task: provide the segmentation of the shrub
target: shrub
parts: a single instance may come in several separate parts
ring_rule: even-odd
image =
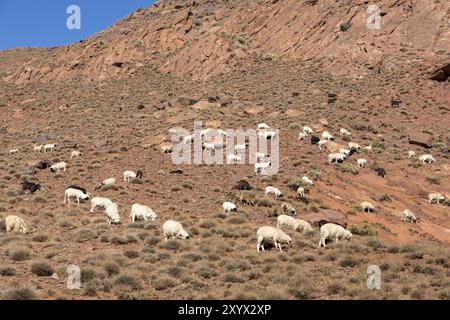
[[[128,287],[133,290],[140,290],[141,288],[141,286],[139,280],[134,277],[130,275],[119,275],[119,276],[115,278],[114,283],[115,285],[124,287]]]
[[[439,176],[427,176],[426,179],[430,184],[434,184],[439,185],[441,181],[441,177]]]
[[[344,22],[340,24],[340,30],[343,32],[345,32],[349,30],[352,25],[351,22]]]
[[[12,289],[7,291],[3,294],[2,298],[6,300],[32,300],[37,299],[37,298],[35,294],[31,289],[27,288],[19,288],[15,289]]]
[[[83,229],[76,231],[74,234],[74,241],[79,242],[86,242],[95,238],[96,238],[96,234],[92,231],[88,229]]]
[[[4,267],[0,268],[0,276],[12,276],[16,275],[16,272],[14,268],[10,267]]]
[[[17,249],[12,249],[8,251],[9,258],[14,261],[22,261],[27,260],[30,258],[31,254],[30,250],[29,250],[25,248],[15,248]]]
[[[391,199],[388,193],[384,193],[382,194],[378,197],[378,201],[382,202],[387,201],[391,201]]]
[[[354,175],[358,174],[358,170],[356,166],[352,164],[348,163],[343,163],[339,165],[340,170],[343,172],[349,172],[353,174]]]
[[[37,263],[33,263],[31,267],[31,272],[36,275],[39,276],[51,276],[54,272],[54,270],[48,263],[44,262],[35,262]]]
[[[339,265],[342,267],[347,267],[352,268],[358,265],[359,263],[359,261],[351,257],[346,257],[348,258],[342,258],[344,259],[340,260]]]
[[[352,234],[356,235],[365,236],[376,236],[378,233],[376,228],[372,225],[368,223],[362,223],[360,224],[355,224],[351,226],[349,230],[350,230]]]

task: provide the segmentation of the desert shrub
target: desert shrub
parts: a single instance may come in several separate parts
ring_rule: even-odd
[[[52,266],[45,262],[36,262],[31,265],[31,272],[36,275],[39,276],[51,276],[54,272],[54,268],[53,270]]]
[[[345,32],[349,30],[352,25],[351,22],[344,22],[340,24],[340,30],[343,32]]]
[[[77,231],[73,234],[74,241],[79,242],[87,242],[97,237],[96,233],[89,229],[81,229]]]
[[[0,270],[0,276],[12,276],[16,275],[16,270],[14,268],[10,267],[1,267]]]
[[[18,288],[14,289],[11,289],[7,291],[2,295],[2,299],[9,300],[33,300],[37,299],[37,297],[33,290],[32,290],[28,288]]]
[[[431,183],[429,184],[434,184],[439,185],[441,182],[441,177],[439,176],[427,176],[426,178],[427,182]]]
[[[339,261],[339,265],[342,267],[345,267],[352,268],[358,265],[359,263],[359,261],[354,258],[350,257],[345,257],[347,258],[344,258]]]
[[[31,256],[31,252],[29,249],[23,248],[15,248],[13,249],[9,249],[8,252],[9,258],[14,261],[21,261],[28,260]]]
[[[350,163],[343,163],[339,165],[340,170],[343,172],[349,172],[353,174],[354,175],[358,174],[358,168],[354,165]]]
[[[378,233],[376,228],[372,225],[368,223],[362,223],[360,224],[353,224],[350,228],[351,233],[355,235],[366,236],[376,236]]]
[[[388,193],[384,193],[382,194],[378,197],[378,201],[382,202],[387,201],[391,201],[391,199]]]
[[[141,288],[140,282],[136,277],[129,275],[118,275],[114,280],[114,285],[122,287],[127,287],[133,290],[140,290]]]
[[[155,290],[161,291],[175,286],[176,285],[176,281],[173,279],[168,277],[162,276],[164,277],[159,277],[152,282],[153,287],[154,285]]]

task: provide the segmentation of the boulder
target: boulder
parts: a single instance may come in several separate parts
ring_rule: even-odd
[[[420,132],[416,132],[409,135],[409,143],[412,144],[421,146],[425,148],[432,148],[433,146],[434,140],[432,135]]]
[[[37,135],[36,141],[35,139],[36,143],[41,144],[46,142],[50,140],[50,139],[49,135],[39,135],[38,137]]]
[[[184,96],[180,96],[177,101],[178,101],[179,104],[186,107],[191,106],[197,103],[199,100],[194,99],[189,97]]]
[[[340,212],[335,210],[329,209],[321,209],[319,212],[305,213],[300,218],[307,221],[314,227],[319,228],[319,223],[323,223],[325,222],[330,223],[334,223],[340,225],[345,228],[347,227],[347,216]]]
[[[433,80],[441,82],[443,82],[450,78],[450,63],[448,63],[434,70],[433,71],[431,76],[430,79]]]

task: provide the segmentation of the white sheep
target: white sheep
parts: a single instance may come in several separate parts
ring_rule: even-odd
[[[26,234],[28,232],[28,228],[24,220],[21,218],[17,216],[13,215],[10,215],[5,218],[6,233],[14,232],[18,232]]]
[[[14,154],[18,152],[20,150],[17,148],[15,149],[13,149],[9,150],[9,154]]]
[[[430,205],[434,200],[439,206],[440,202],[441,201],[445,201],[445,196],[439,193],[432,193],[428,194],[428,201]]]
[[[291,204],[287,203],[283,203],[281,206],[281,209],[283,213],[285,213],[293,215],[297,215],[295,208]]]
[[[72,188],[68,188],[65,190],[64,203],[65,204],[70,204],[70,198],[76,198],[78,204],[80,204],[80,200],[88,200],[90,199],[90,195],[89,193],[85,193],[82,191],[78,189]]]
[[[49,152],[54,150],[56,146],[56,144],[45,144],[43,147],[43,151],[45,152]]]
[[[244,152],[245,152],[246,146],[245,144],[238,144],[234,146],[234,153],[237,154],[241,152],[241,153]]]
[[[358,143],[350,142],[348,144],[350,150],[352,150],[356,151],[360,150],[361,147],[360,146]]]
[[[336,244],[338,244],[339,240],[340,239],[351,240],[352,236],[352,233],[341,226],[336,224],[331,223],[327,223],[323,225],[322,225],[320,229],[320,238],[319,247],[325,247],[326,245],[326,240],[330,239],[335,238]]]
[[[296,231],[309,232],[313,231],[313,229],[310,223],[304,220],[300,219],[296,219],[297,225]]]
[[[282,192],[277,188],[272,186],[267,186],[265,189],[265,193],[266,195],[270,194],[274,194],[276,198],[281,197],[283,196]]]
[[[263,170],[269,168],[271,164],[271,162],[269,161],[267,162],[255,163],[254,166],[254,172],[255,174],[262,173]]]
[[[364,149],[367,151],[372,151],[372,146],[370,145],[369,146],[365,146]]]
[[[173,151],[173,146],[171,145],[162,145],[161,148],[161,152],[164,153],[172,153]]]
[[[258,136],[263,138],[266,139],[274,139],[276,136],[276,131],[259,131],[258,134]]]
[[[313,185],[314,185],[313,181],[308,177],[307,176],[303,176],[301,179],[303,182],[307,184],[312,186]]]
[[[347,155],[346,156],[346,157],[350,156],[351,150],[347,149],[341,149],[340,148],[339,153]]]
[[[298,140],[305,140],[308,135],[308,134],[304,132],[300,132],[298,136]]]
[[[322,146],[323,146],[329,142],[328,140],[319,140],[317,144],[318,144],[319,149],[322,150]]]
[[[120,222],[120,216],[118,212],[118,205],[115,203],[110,203],[106,208],[106,210],[105,211],[108,218],[108,221],[110,225],[113,224],[119,224]]]
[[[144,205],[141,205],[136,203],[132,205],[130,216],[131,218],[131,222],[134,222],[136,219],[141,218],[145,220],[146,221],[149,219],[153,221],[155,220],[157,216],[153,210],[149,207]]]
[[[367,213],[374,212],[375,210],[375,208],[373,204],[369,202],[365,201],[361,203],[360,206],[363,211],[363,212]]]
[[[257,162],[262,162],[260,161],[266,162],[269,157],[269,155],[261,152],[256,152],[255,157]]]
[[[185,144],[189,144],[193,142],[195,136],[193,133],[192,135],[188,135],[183,138],[183,143]]]
[[[215,144],[213,143],[203,142],[202,147],[206,150],[215,150],[216,148]]]
[[[295,231],[301,231],[306,232],[313,231],[312,227],[307,221],[299,219],[296,219],[290,216],[286,215],[279,215],[277,219],[277,228],[280,228],[285,225],[291,227]]]
[[[416,153],[414,151],[410,150],[409,152],[408,150],[408,158],[410,159],[414,157],[416,157]]]
[[[231,202],[224,202],[222,206],[223,206],[223,213],[229,213],[233,211],[237,212],[237,208],[235,204]]]
[[[59,162],[55,164],[54,163],[51,167],[50,165],[50,170],[53,172],[58,172],[62,170],[64,172],[66,172],[67,163],[65,162]]]
[[[282,253],[282,250],[281,244],[286,244],[291,245],[292,241],[292,238],[280,229],[269,226],[262,226],[257,231],[257,250],[259,253],[260,248],[265,251],[264,247],[264,243],[270,242],[274,244],[275,248],[279,248]]]
[[[303,132],[309,135],[310,135],[314,132],[310,127],[306,126],[305,125],[302,129]]]
[[[329,162],[331,165],[334,161],[337,165],[337,163],[345,161],[346,155],[342,153],[331,153],[333,154],[329,154],[328,157]]]
[[[265,123],[259,123],[257,127],[258,127],[259,130],[263,130],[270,129],[270,127]]]
[[[306,197],[305,196],[305,191],[304,187],[300,187],[302,186],[298,187],[297,191],[296,191],[298,195],[302,198]]]
[[[334,139],[334,138],[328,131],[324,131],[323,133],[322,131],[322,140],[326,140],[333,141]]]
[[[113,203],[110,199],[103,197],[93,197],[91,200],[91,207],[90,211],[92,214],[97,207],[101,207],[106,209],[107,206]]]
[[[401,219],[403,222],[407,222],[410,221],[411,223],[415,223],[419,220],[418,219],[414,213],[407,209],[405,209],[402,214]]]
[[[80,157],[82,154],[82,152],[77,150],[75,150],[71,152],[71,159],[73,159],[75,157]]]
[[[132,171],[124,171],[123,174],[124,180],[125,182],[129,182],[137,178],[142,178],[143,176],[143,172],[140,170],[139,169],[136,173]]]
[[[173,240],[174,239],[176,238],[185,239],[189,238],[189,233],[183,228],[182,224],[176,221],[172,220],[167,220],[163,225],[163,231],[165,238],[166,242],[171,236]]]
[[[347,129],[343,128],[341,128],[340,130],[340,134],[341,138],[343,136],[351,136],[351,134]]]
[[[109,187],[115,185],[116,181],[116,179],[114,178],[108,178],[101,182],[101,184],[96,188],[101,188],[103,186],[107,186]]]
[[[367,160],[365,159],[360,158],[362,159],[357,159],[357,166],[360,168],[366,167],[364,166],[367,164]]]
[[[243,160],[242,156],[235,155],[233,154],[229,154],[227,157],[227,163],[230,164],[235,164],[243,161]]]
[[[33,148],[33,153],[38,153],[42,151],[44,146],[42,145],[35,145]]]
[[[431,163],[436,161],[434,157],[432,155],[428,154],[423,154],[425,155],[421,155],[418,159],[424,163]]]

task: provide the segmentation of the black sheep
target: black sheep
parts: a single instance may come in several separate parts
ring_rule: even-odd
[[[22,182],[22,189],[24,192],[29,191],[31,193],[37,192],[36,191],[41,189],[41,185],[40,184],[36,184],[32,182],[31,182],[26,181]]]
[[[237,182],[236,188],[239,190],[251,190],[252,188],[253,187],[249,184],[250,183],[244,180],[241,180]]]
[[[374,170],[377,172],[378,176],[379,176],[383,178],[386,176],[386,170],[383,168],[379,167]]]
[[[136,174],[136,178],[142,179],[143,177],[143,171],[141,170],[137,170]]]
[[[317,144],[320,140],[320,138],[314,135],[312,135],[311,138],[311,144],[313,145]]]

